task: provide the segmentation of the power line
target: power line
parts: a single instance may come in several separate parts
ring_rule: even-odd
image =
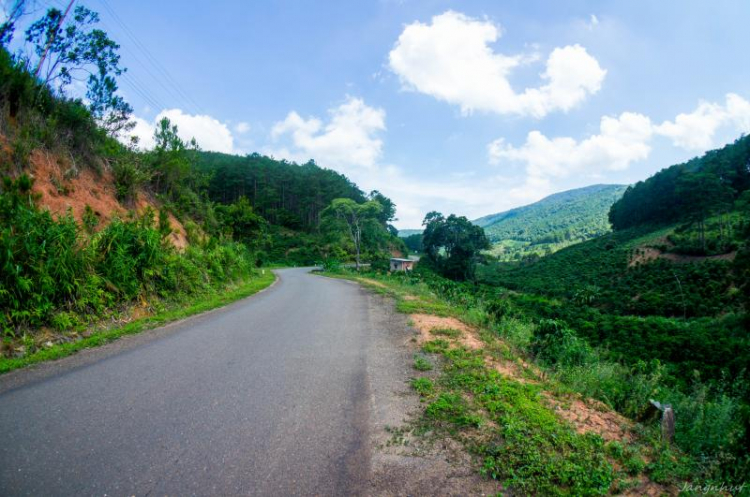
[[[204,113],[200,106],[180,85],[156,59],[144,44],[139,41],[135,35],[122,20],[106,0],[100,0],[104,7],[133,43],[134,47],[139,51],[157,72],[161,74],[163,81],[152,72],[145,64],[139,63],[160,86],[171,96],[177,96],[185,103],[195,111],[202,114]],[[168,84],[172,89],[167,88]]]
[[[132,72],[124,71],[121,76],[123,82],[145,100],[147,104],[157,110],[167,108],[162,104],[160,99],[154,93],[149,90],[149,86],[145,84]],[[126,45],[125,50],[133,56],[133,60],[149,74],[153,78],[158,82],[161,83],[150,71],[136,55]],[[113,31],[109,25],[104,21],[100,21],[109,32]],[[162,83],[162,86],[170,97],[174,98],[170,91]]]
[[[133,75],[127,73],[123,73],[123,79],[131,89],[132,89],[142,97],[146,102],[146,103],[157,111],[166,108],[160,101],[159,99],[149,93],[145,88],[141,82],[136,79]]]

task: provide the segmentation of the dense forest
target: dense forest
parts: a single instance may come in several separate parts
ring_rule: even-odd
[[[686,162],[666,168],[647,179],[627,188],[622,198],[612,206],[609,217],[614,229],[622,229],[647,224],[663,224],[684,221],[694,221],[701,223],[709,216],[731,210],[734,202],[742,193],[750,188],[750,136],[743,136],[732,143]]]
[[[257,246],[259,257],[269,262],[311,265],[326,259],[345,259],[353,257],[352,249],[325,220],[326,211],[335,199],[349,199],[359,204],[374,200],[382,207],[376,217],[381,228],[380,234],[371,232],[364,245],[367,259],[381,259],[391,252],[402,253],[407,250],[391,224],[395,217],[396,207],[392,201],[376,190],[366,194],[342,174],[320,167],[313,160],[301,165],[260,155],[256,153],[242,156],[200,151],[195,154],[194,170],[202,179],[201,191],[209,201],[219,206],[230,205],[244,199],[255,214],[263,218],[266,226],[262,240]]]
[[[517,260],[545,255],[570,245],[602,235],[610,231],[610,226],[606,215],[613,203],[619,199],[625,190],[625,186],[617,185],[594,185],[587,187],[553,194],[535,203],[496,214],[485,216],[473,222],[483,228],[493,246],[491,253],[502,260]]]
[[[321,214],[334,198],[349,198],[358,202],[365,201],[365,194],[346,177],[334,171],[321,168],[312,161],[301,165],[277,160],[257,154],[251,154],[244,157],[213,152],[200,152],[197,158],[196,169],[207,176],[208,182],[206,190],[211,200],[225,204],[231,203],[243,197],[248,199],[254,210],[272,224],[292,229],[314,230],[319,226]]]

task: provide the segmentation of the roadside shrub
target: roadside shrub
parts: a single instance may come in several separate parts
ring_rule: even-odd
[[[321,265],[323,270],[327,272],[339,272],[342,268],[340,260],[335,259],[327,258],[322,261]]]
[[[580,366],[589,364],[596,361],[595,353],[589,344],[580,338],[571,330],[565,327],[563,323],[553,320],[541,320],[538,326],[531,347],[532,353],[540,360],[550,365],[571,366]]]
[[[73,302],[85,280],[85,275],[89,264],[88,255],[81,247],[78,226],[70,214],[63,216],[56,220],[47,212],[36,209],[31,191],[32,181],[25,175],[15,181],[5,178],[0,197],[0,307],[4,311],[0,315],[0,323],[7,333],[14,333],[14,329],[20,325],[38,326],[47,322],[55,305],[65,305]]]
[[[168,297],[176,294],[193,295],[214,290],[253,273],[253,258],[246,245],[235,242],[210,239],[202,245],[191,245],[181,254],[166,241],[167,230],[155,220],[155,214],[152,210],[128,219],[115,219],[97,233],[92,233],[93,225],[82,228],[70,214],[53,218],[48,211],[38,209],[31,191],[32,181],[24,175],[16,180],[4,179],[0,194],[0,326],[5,336],[16,337],[21,330],[49,325],[60,331],[75,327],[114,306],[150,294]]]
[[[116,189],[116,195],[119,200],[125,202],[131,202],[135,200],[136,193],[141,187],[149,182],[151,178],[150,174],[146,169],[141,167],[134,155],[130,155],[115,159],[112,163],[112,171]]]

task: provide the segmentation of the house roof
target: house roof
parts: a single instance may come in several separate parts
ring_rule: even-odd
[[[392,258],[389,260],[397,262],[417,262],[411,259],[397,258]]]

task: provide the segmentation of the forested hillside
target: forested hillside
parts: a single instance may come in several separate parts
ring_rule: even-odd
[[[684,221],[702,221],[713,214],[731,210],[735,200],[750,188],[750,136],[744,136],[720,149],[710,151],[685,163],[666,168],[644,181],[639,182],[625,191],[621,200],[612,205],[609,217],[614,229],[622,229],[647,224],[663,224]]]
[[[243,197],[248,199],[255,212],[264,217],[269,223],[293,229],[313,230],[319,226],[321,212],[336,198],[349,198],[358,202],[365,201],[365,195],[358,187],[342,174],[318,166],[312,161],[301,165],[277,160],[257,154],[240,156],[211,152],[199,152],[195,168],[208,177],[207,192],[212,201],[229,204]]]
[[[750,473],[750,461],[743,447],[750,446],[750,421],[748,399],[750,360],[750,194],[748,190],[750,142],[745,136],[734,143],[683,164],[672,166],[626,190],[624,197],[613,205],[609,216],[616,231],[563,249],[531,263],[498,263],[479,267],[479,281],[494,288],[503,288],[502,313],[540,320],[553,320],[575,339],[581,338],[601,351],[602,357],[632,369],[633,381],[643,381],[643,374],[660,376],[650,395],[678,406],[678,444],[696,458],[691,468],[713,478],[721,477],[740,481]]]
[[[263,235],[256,240],[257,254],[264,261],[311,265],[326,259],[344,260],[352,257],[352,249],[340,230],[332,229],[332,224],[325,214],[335,199],[349,199],[359,204],[374,200],[382,207],[375,217],[379,230],[366,230],[364,246],[367,258],[383,258],[391,252],[402,253],[406,250],[403,242],[397,238],[395,229],[389,224],[395,217],[396,207],[391,200],[376,191],[365,194],[345,176],[332,170],[320,167],[313,161],[300,165],[254,153],[244,156],[201,151],[196,154],[193,167],[202,180],[202,191],[209,200],[219,206],[230,205],[240,201],[248,204],[254,214],[262,218],[265,226]]]
[[[566,246],[599,236],[611,230],[607,215],[612,204],[619,199],[625,190],[625,186],[617,185],[593,185],[588,187],[557,193],[532,204],[496,214],[485,216],[473,222],[483,228],[493,246],[491,253],[503,260],[516,260],[548,254]]]

